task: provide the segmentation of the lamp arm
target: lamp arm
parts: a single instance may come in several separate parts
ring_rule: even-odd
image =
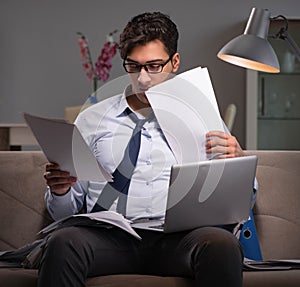
[[[282,34],[281,39],[285,40],[285,42],[286,42],[288,46],[295,55],[299,62],[300,62],[300,49],[298,45],[296,43],[292,38],[288,32],[289,31],[284,31]]]
[[[274,38],[278,38],[281,39],[285,41],[287,45],[290,49],[295,55],[298,61],[300,62],[300,49],[299,47],[288,32],[288,22],[287,18],[281,15],[278,15],[278,16],[271,18],[271,20],[275,20],[279,18],[283,18],[285,22],[285,27],[282,27],[279,31],[275,36],[271,36]]]

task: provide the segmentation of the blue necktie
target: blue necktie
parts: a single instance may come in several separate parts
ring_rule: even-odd
[[[139,120],[135,114],[128,109],[125,111],[128,115],[136,125],[134,129],[131,137],[125,150],[123,158],[113,174],[114,182],[108,182],[104,187],[98,199],[91,212],[95,212],[99,211],[108,210],[116,199],[118,198],[117,208],[117,212],[118,212],[124,215],[126,214],[126,208],[128,191],[132,175],[135,168],[140,148],[141,134],[142,128],[146,121],[150,121],[153,119],[153,115],[149,118]]]

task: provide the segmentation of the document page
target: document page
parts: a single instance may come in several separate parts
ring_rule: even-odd
[[[244,261],[243,266],[245,270],[285,270],[296,269],[300,269],[300,259],[286,259],[278,260],[256,261],[245,258]]]
[[[24,113],[25,120],[32,131],[49,162],[57,162],[62,170],[69,171],[71,175],[76,177],[80,180],[107,181],[112,181],[112,177],[99,163],[83,138],[76,125],[69,123],[63,120],[52,119],[39,117]]]
[[[207,131],[215,130],[224,131],[224,126],[219,111],[217,103],[208,72],[206,68],[199,67],[178,75],[173,78],[151,88],[146,93],[147,97],[152,107],[168,143],[174,154],[178,163],[185,163],[209,159],[205,151],[206,135]]]
[[[108,228],[115,226],[122,229],[132,235],[138,239],[142,239],[131,226],[130,223],[131,221],[128,220],[122,215],[113,211],[102,211],[98,212],[83,214],[78,214],[69,216],[60,220],[54,222],[43,229],[38,234],[45,234],[51,232],[56,229],[68,226],[90,226]]]

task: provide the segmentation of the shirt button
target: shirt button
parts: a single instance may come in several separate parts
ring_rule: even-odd
[[[151,165],[151,161],[146,161],[147,166],[148,165]]]
[[[148,187],[150,183],[147,181],[146,184]]]

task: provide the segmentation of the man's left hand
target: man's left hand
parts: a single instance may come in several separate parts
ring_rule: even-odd
[[[244,156],[243,150],[241,148],[236,138],[233,136],[224,132],[220,131],[211,131],[206,134],[207,141],[206,144],[206,153],[209,154],[216,153],[220,154],[215,158],[230,158],[235,157]]]

